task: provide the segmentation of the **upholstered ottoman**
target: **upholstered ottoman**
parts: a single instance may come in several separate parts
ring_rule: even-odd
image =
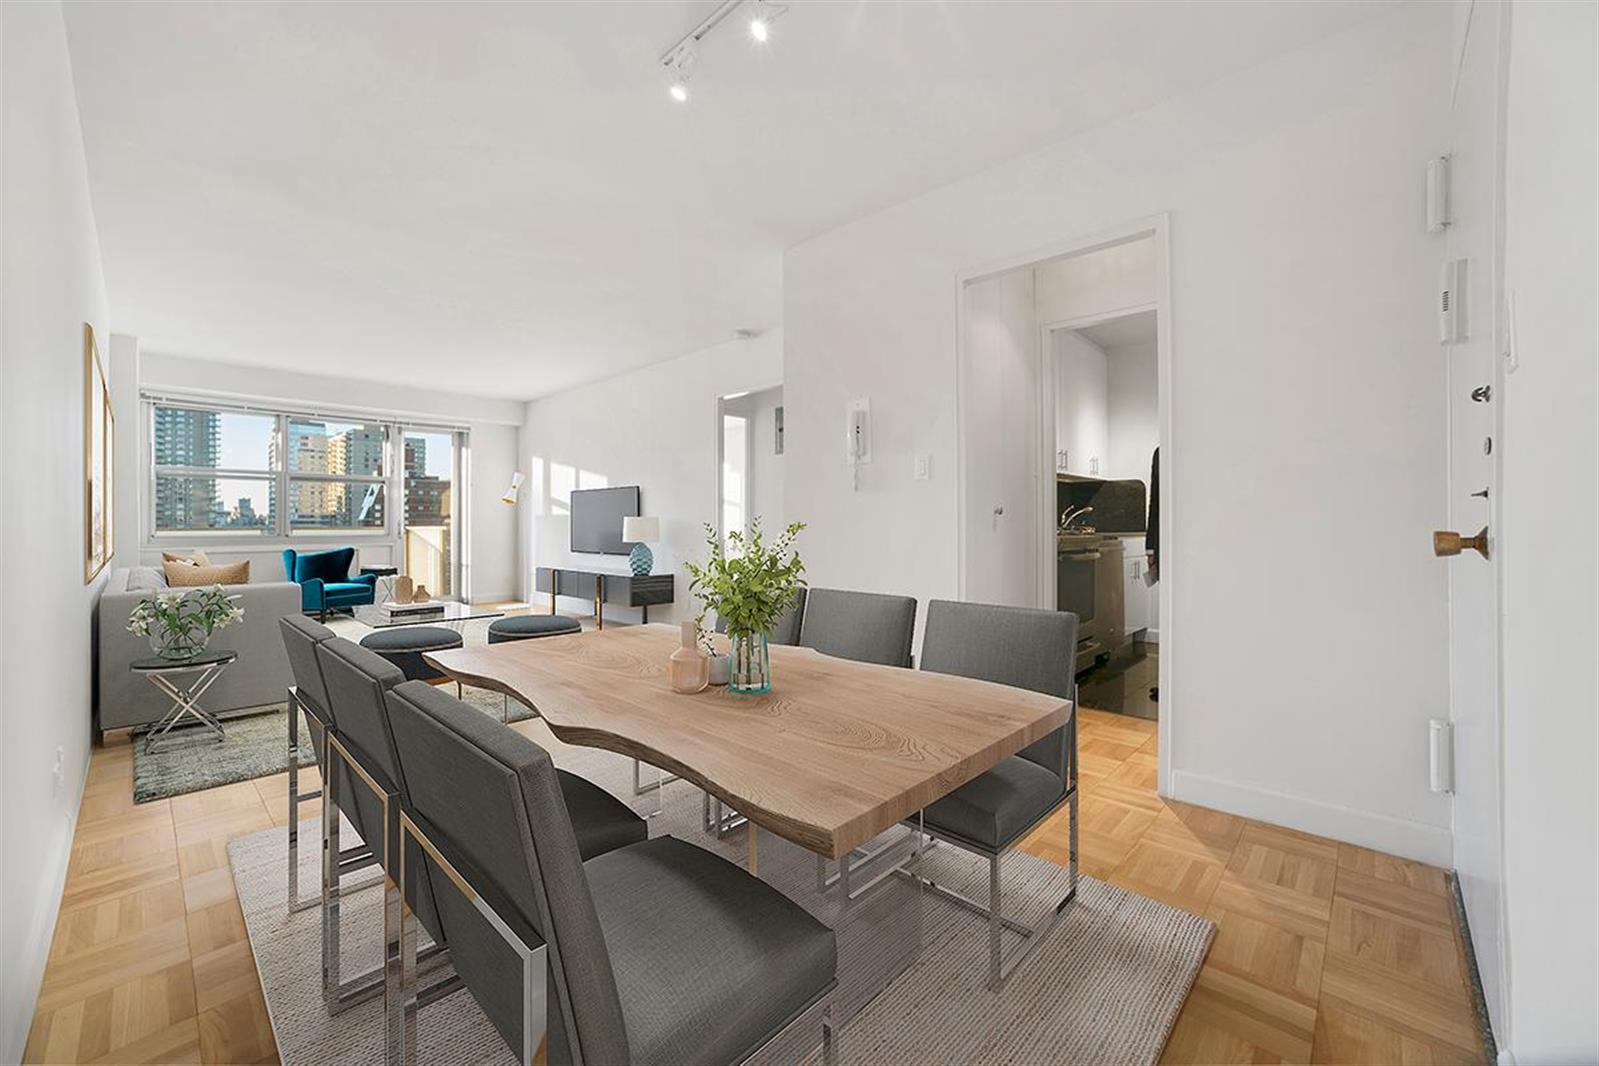
[[[557,615],[523,615],[498,618],[491,623],[488,630],[487,643],[491,644],[582,632],[581,625],[576,619]]]
[[[441,627],[416,625],[380,629],[363,638],[359,644],[398,666],[409,680],[437,681],[443,679],[444,675],[427,664],[423,658],[423,653],[463,647],[462,635],[451,629]]]

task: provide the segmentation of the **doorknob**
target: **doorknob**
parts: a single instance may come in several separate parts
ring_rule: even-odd
[[[1484,559],[1489,558],[1487,527],[1483,527],[1475,536],[1463,537],[1460,533],[1449,531],[1436,531],[1433,535],[1433,548],[1436,556],[1442,557],[1459,555],[1465,549],[1476,550]]]

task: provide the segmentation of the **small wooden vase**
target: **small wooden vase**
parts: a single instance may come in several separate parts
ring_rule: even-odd
[[[705,689],[709,681],[709,659],[698,646],[696,624],[691,621],[681,623],[681,645],[671,655],[669,661],[669,680],[673,691],[684,694],[697,693]]]

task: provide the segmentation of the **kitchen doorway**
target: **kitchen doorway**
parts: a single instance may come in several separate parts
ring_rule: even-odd
[[[957,472],[959,596],[970,601],[1050,608],[1073,602],[1094,647],[1076,648],[1083,706],[1159,718],[1159,789],[1169,790],[1172,721],[1176,716],[1173,688],[1173,573],[1161,565],[1151,587],[1144,539],[1151,497],[1161,517],[1155,539],[1157,562],[1169,561],[1172,538],[1171,351],[1168,221],[1156,216],[1025,255],[976,267],[959,275],[958,456]],[[1098,329],[1104,401],[1071,426],[1058,426],[1057,348],[1092,342]],[[1117,419],[1118,452],[1110,450],[1109,347],[1143,344],[1138,362],[1143,382],[1138,434],[1150,447],[1134,462],[1128,459],[1126,420]],[[1063,502],[1077,509],[1065,542],[1059,537]],[[1107,613],[1122,612],[1121,622],[1109,625],[1099,606],[1108,600]],[[1059,565],[1063,546],[1075,556],[1064,574]]]
[[[719,397],[717,408],[717,524],[723,543],[734,530],[746,536],[757,518],[766,537],[781,532],[784,525],[783,487],[784,418],[782,386]]]
[[[1074,612],[1080,620],[1076,663],[1080,700],[1088,707],[1148,719],[1159,719],[1159,598],[1156,588],[1158,546],[1148,535],[1159,433],[1158,314],[1153,306],[1097,313],[1041,326],[1040,349],[1054,383],[1054,456],[1055,507],[1043,517],[1055,542],[1056,609]]]

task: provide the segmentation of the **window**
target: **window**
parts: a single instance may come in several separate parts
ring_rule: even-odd
[[[288,513],[290,530],[385,530],[387,526],[384,502],[388,428],[383,424],[342,422],[295,417],[287,420],[285,455],[288,478]]]
[[[154,494],[154,528],[159,531],[227,530],[272,530],[276,518],[277,486],[274,474],[276,420],[273,416],[196,408],[158,405],[153,408],[152,436],[155,471]]]
[[[440,428],[414,428],[379,420],[238,409],[148,399],[152,469],[147,526],[154,536],[197,533],[266,535],[283,539],[320,533],[366,534],[406,540],[413,527],[432,544],[437,558],[427,567],[434,591],[451,590],[457,562],[453,548],[460,518],[452,502],[467,438],[462,431]]]

